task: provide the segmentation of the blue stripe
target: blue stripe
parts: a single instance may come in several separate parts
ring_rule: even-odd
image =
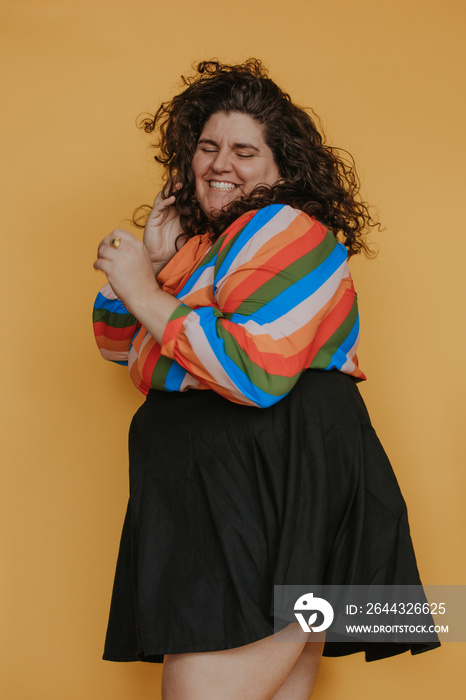
[[[221,312],[215,309],[207,307],[203,307],[191,312],[198,315],[203,332],[209,344],[219,363],[232,382],[243,396],[257,404],[261,407],[267,407],[276,403],[285,396],[288,392],[278,396],[269,394],[263,391],[252,382],[247,375],[225,352],[223,339],[218,336],[216,326],[217,319],[221,316]],[[216,374],[211,370],[212,376]],[[292,387],[290,384],[290,392]]]
[[[183,381],[187,374],[187,371],[183,368],[174,360],[166,376],[165,383],[165,389],[168,391],[181,391],[181,385]]]
[[[231,265],[241,250],[246,244],[257,232],[271,221],[286,205],[276,204],[265,207],[258,211],[246,225],[231,247],[223,261],[216,271],[214,279],[214,292],[218,281],[227,273]]]
[[[248,320],[253,320],[259,325],[270,323],[288,313],[298,305],[313,295],[336,271],[345,262],[347,255],[337,245],[327,258],[314,270],[256,310],[246,316],[242,314],[233,314],[230,319],[234,323],[244,324]],[[336,289],[342,280],[338,279]],[[285,274],[286,268],[283,272],[277,274]]]
[[[346,338],[337,349],[333,355],[328,365],[325,369],[333,369],[331,368],[341,369],[348,359],[347,355],[355,343],[359,333],[359,315],[358,315],[350,332]]]
[[[183,296],[189,293],[205,270],[215,265],[216,258],[215,256],[209,263],[202,265],[194,271],[181,289],[176,296]]]
[[[107,310],[112,313],[117,313],[123,315],[131,315],[124,305],[121,300],[117,299],[115,300],[111,300],[107,298],[99,292],[94,305],[95,309],[103,309]]]

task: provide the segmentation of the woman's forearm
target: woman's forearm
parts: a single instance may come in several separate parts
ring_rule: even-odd
[[[116,295],[131,313],[149,332],[157,341],[161,342],[165,327],[170,317],[180,303],[175,297],[159,288],[148,252],[143,243],[128,232],[122,229],[116,229],[99,244],[97,260],[93,263],[95,268],[105,273],[112,288]]]
[[[160,344],[168,321],[172,314],[180,304],[177,298],[168,293],[161,290],[155,281],[153,290],[140,294],[129,300],[131,312],[147,330],[154,339]]]

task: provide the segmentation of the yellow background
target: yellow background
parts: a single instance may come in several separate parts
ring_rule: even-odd
[[[347,148],[357,159],[365,197],[378,208],[387,230],[375,236],[381,252],[375,261],[356,260],[352,267],[360,299],[362,326],[360,362],[369,379],[362,389],[374,422],[393,463],[408,504],[419,565],[425,584],[464,584],[465,410],[464,331],[465,193],[464,3],[459,0],[372,0],[192,2],[157,2],[146,0],[13,0],[2,4],[2,149],[1,268],[3,337],[1,527],[1,696],[7,700],[142,700],[158,698],[161,667],[144,664],[116,664],[100,661],[120,531],[127,498],[126,440],[130,418],[142,399],[130,384],[124,369],[104,362],[95,348],[89,319],[93,298],[105,279],[92,268],[97,242],[157,192],[159,178],[144,136],[134,126],[135,117],[176,93],[180,75],[195,61],[214,56],[236,63],[252,55],[263,59],[274,77],[300,105],[313,107],[321,117],[331,143]],[[462,697],[464,645],[450,643],[418,658],[406,655],[366,665],[362,656],[324,660],[315,695],[321,700]]]

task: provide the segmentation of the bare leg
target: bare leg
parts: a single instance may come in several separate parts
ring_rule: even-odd
[[[283,684],[271,700],[308,700],[311,696],[320,663],[321,658],[324,645],[325,633],[320,635],[320,641],[314,641],[306,643],[296,663]]]
[[[305,644],[309,635],[301,630],[297,623],[293,623],[277,634],[244,646],[228,650],[197,653],[171,654],[165,655],[162,684],[162,700],[239,700],[271,700],[282,687],[306,647],[314,647],[314,644]],[[303,658],[296,670],[295,678],[304,674],[301,669],[309,652],[306,651]],[[276,697],[284,700],[286,695]],[[284,641],[291,637],[292,641]]]

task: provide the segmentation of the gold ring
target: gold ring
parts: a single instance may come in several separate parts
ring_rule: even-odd
[[[110,245],[115,248],[117,248],[119,247],[121,242],[121,238],[120,237],[116,237],[111,239],[110,240]]]

